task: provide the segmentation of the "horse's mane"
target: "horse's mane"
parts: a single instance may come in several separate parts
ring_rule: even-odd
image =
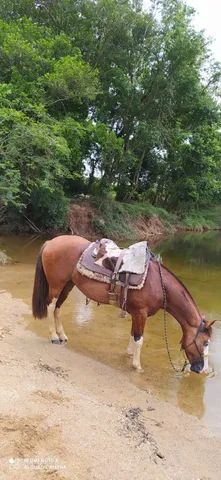
[[[177,275],[175,274],[168,268],[164,265],[161,266],[172,275],[178,282],[183,288],[184,290],[190,298],[195,306],[200,316],[200,314],[199,309],[193,297],[187,288]]]

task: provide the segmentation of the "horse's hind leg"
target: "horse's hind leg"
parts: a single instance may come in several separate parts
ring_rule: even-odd
[[[68,338],[65,333],[64,330],[60,316],[60,308],[66,299],[69,293],[72,289],[74,285],[74,284],[71,280],[67,282],[67,283],[61,292],[56,302],[54,313],[54,322],[56,334],[59,340],[59,342],[65,342],[69,339]],[[58,342],[53,342],[56,343]]]
[[[56,344],[60,344],[60,340],[58,335],[56,331],[55,318],[55,311],[57,299],[55,298],[53,298],[48,306],[48,312],[49,324],[50,338],[51,342]]]

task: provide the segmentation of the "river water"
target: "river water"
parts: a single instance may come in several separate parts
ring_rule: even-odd
[[[152,391],[162,398],[177,405],[182,410],[203,420],[208,426],[221,435],[221,413],[220,409],[221,387],[221,322],[221,266],[221,232],[178,234],[155,245],[153,250],[161,255],[164,264],[175,273],[185,284],[195,299],[201,311],[205,314],[207,319],[218,320],[213,328],[214,333],[210,348],[209,361],[210,375],[198,375],[190,373],[178,377],[169,365],[163,334],[163,311],[148,320],[146,326],[142,358],[143,374],[138,374],[131,369],[131,359],[125,355],[131,324],[129,316],[124,319],[120,318],[118,310],[111,306],[98,306],[91,301],[86,307],[84,297],[77,289],[73,290],[62,308],[62,314],[64,327],[69,339],[67,346],[53,346],[59,348],[62,356],[62,348],[69,348],[102,362],[124,373],[130,381],[136,384],[140,388]],[[44,240],[40,238],[28,237],[2,236],[0,240],[0,249],[6,252],[13,260],[13,264],[0,267],[0,291],[5,290],[11,293],[15,298],[21,298],[30,305],[36,256]],[[179,349],[179,343],[181,336],[181,331],[177,322],[168,315],[168,337],[171,355],[177,366],[183,366],[183,357]],[[30,315],[25,320],[27,327],[47,339],[48,335],[48,329],[47,320],[33,320]]]

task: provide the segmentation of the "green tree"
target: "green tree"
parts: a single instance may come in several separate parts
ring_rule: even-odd
[[[195,32],[192,21],[194,11],[181,0],[152,0],[149,11],[144,13],[140,1],[102,0],[41,0],[1,0],[0,9],[0,206],[27,215],[41,227],[64,224],[68,201],[75,193],[86,192],[105,193],[114,190],[119,200],[143,199],[180,211],[219,201],[221,196],[220,108],[219,103],[221,68],[211,57],[207,40],[201,32]]]

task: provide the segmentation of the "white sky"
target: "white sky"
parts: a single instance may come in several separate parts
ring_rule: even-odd
[[[210,37],[213,39],[213,43],[211,46],[215,59],[221,62],[221,0],[186,0],[186,3],[191,6],[196,10],[195,20],[194,23],[197,30],[205,30],[206,37]],[[143,0],[144,9],[146,5],[147,7],[150,0]]]
[[[213,43],[211,47],[214,54],[215,60],[221,61],[221,0],[186,0],[186,3],[193,7],[197,12],[195,19],[195,25],[198,30],[205,29],[205,34],[213,39]]]

